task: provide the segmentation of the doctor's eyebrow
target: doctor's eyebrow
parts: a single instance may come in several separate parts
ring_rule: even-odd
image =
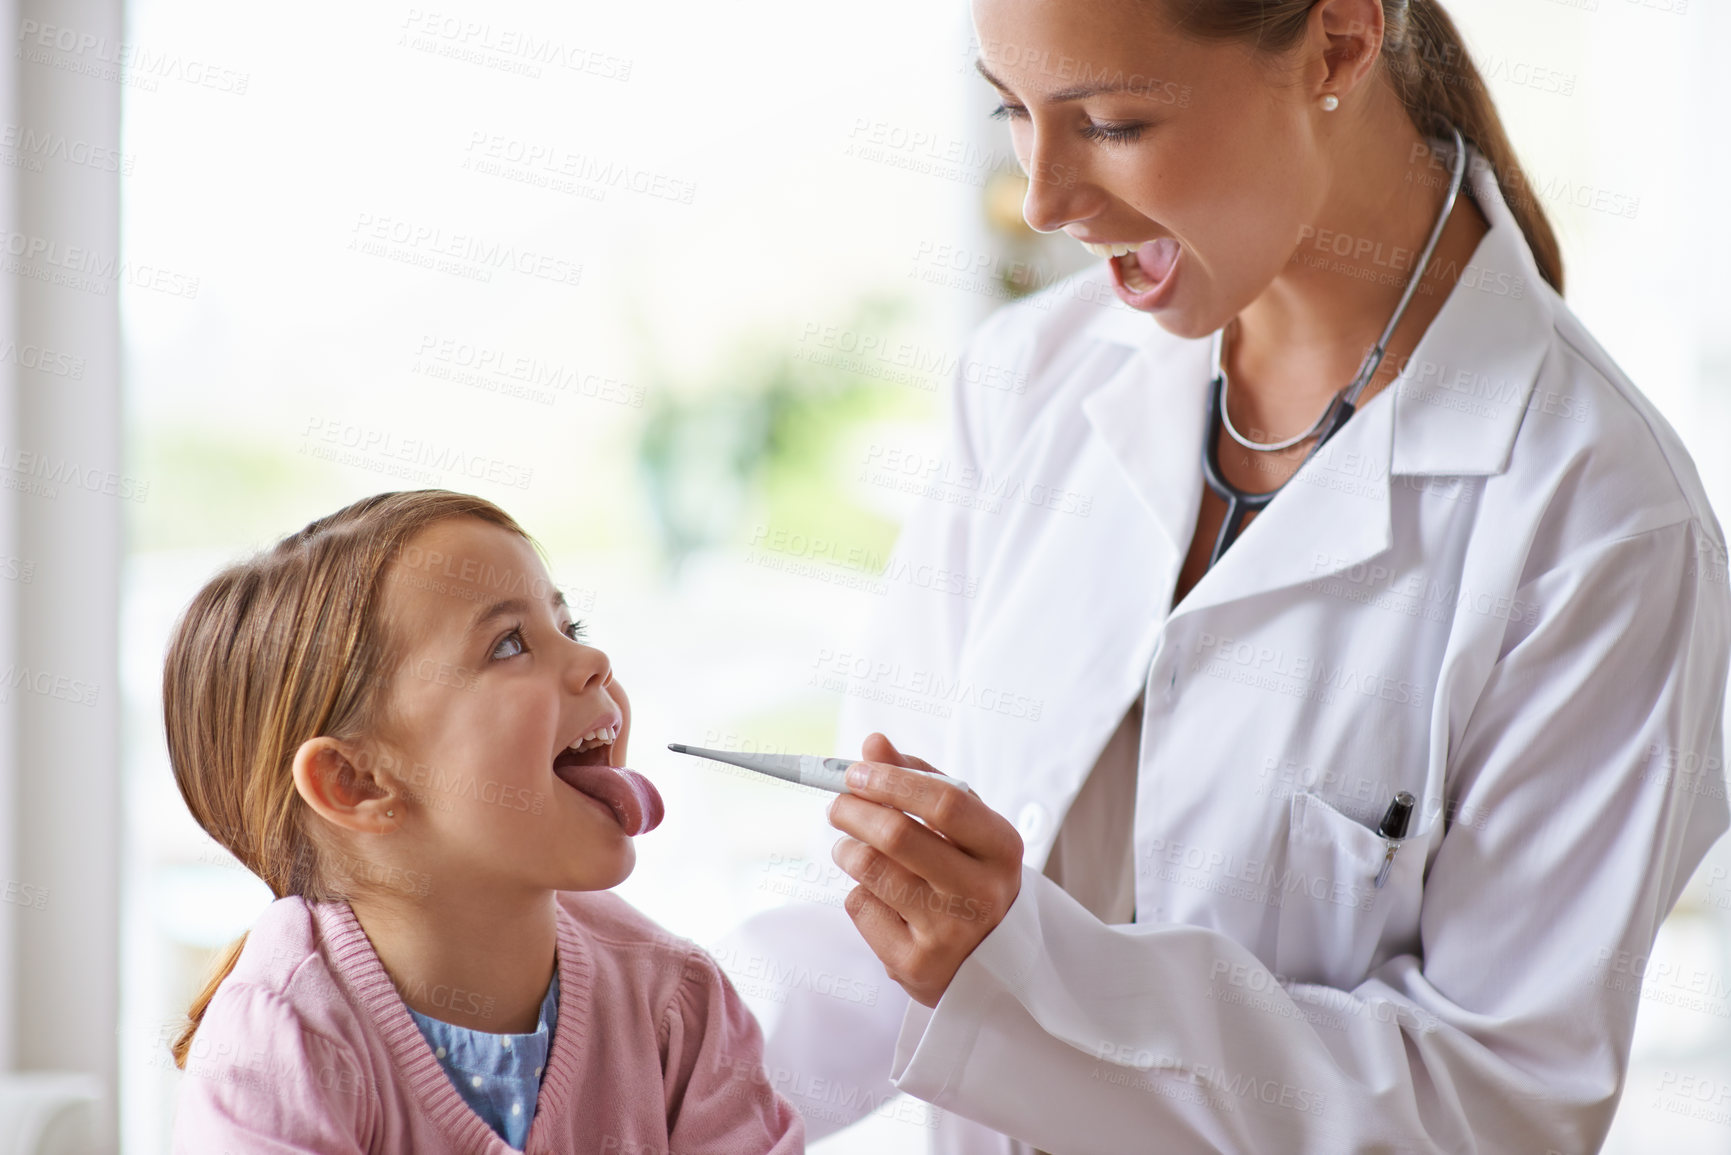
[[[1046,103],[1061,103],[1084,99],[1092,96],[1124,92],[1147,94],[1148,85],[1146,81],[1140,84],[1131,84],[1127,78],[1113,83],[1075,86],[1054,92],[1046,97]],[[975,58],[974,63],[975,70],[999,91],[1007,95],[1013,95],[1007,85],[992,74],[981,59]]]

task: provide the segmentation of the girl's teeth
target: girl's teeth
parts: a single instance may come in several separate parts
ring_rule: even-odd
[[[580,751],[594,744],[605,744],[613,742],[617,735],[617,727],[606,727],[589,732],[573,742],[569,748],[575,751]]]

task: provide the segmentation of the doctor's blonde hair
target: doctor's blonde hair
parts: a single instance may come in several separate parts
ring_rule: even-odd
[[[1514,152],[1493,101],[1455,25],[1438,0],[1380,0],[1386,25],[1380,58],[1390,83],[1415,126],[1427,134],[1437,114],[1456,124],[1467,142],[1477,148],[1494,172],[1501,193],[1521,229],[1543,278],[1560,294],[1564,287],[1563,263],[1557,238]],[[1181,32],[1200,39],[1241,41],[1271,55],[1292,48],[1303,35],[1309,14],[1318,0],[1157,0],[1168,21]]]
[[[199,591],[177,623],[167,652],[163,678],[163,704],[168,753],[179,792],[199,825],[280,897],[297,895],[316,902],[348,897],[322,867],[319,847],[308,826],[308,809],[295,788],[291,762],[302,743],[320,735],[352,740],[367,732],[384,705],[397,655],[380,612],[388,570],[413,537],[434,524],[455,517],[475,517],[531,540],[509,515],[486,500],[439,489],[378,494],[314,521],[261,554],[222,571]],[[232,970],[246,940],[245,936],[228,948],[189,1011],[188,1022],[170,1047],[176,1064],[183,1069],[196,1032],[215,991]]]

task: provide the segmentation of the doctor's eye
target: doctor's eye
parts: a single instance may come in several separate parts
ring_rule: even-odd
[[[1090,124],[1080,132],[1086,139],[1116,143],[1126,143],[1136,140],[1142,133],[1146,126],[1133,124],[1124,125],[1100,124]]]
[[[1091,141],[1111,143],[1128,143],[1137,140],[1149,126],[1142,124],[1097,124],[1091,123],[1080,129],[1080,135]],[[988,115],[994,119],[1025,119],[1028,115],[1025,107],[1001,103]]]

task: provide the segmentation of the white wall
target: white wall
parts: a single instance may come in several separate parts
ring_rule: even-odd
[[[118,950],[119,774],[118,596],[123,493],[129,489],[120,446],[118,299],[129,274],[120,261],[118,172],[98,159],[119,154],[121,86],[101,76],[103,58],[122,42],[118,0],[28,0],[4,8],[6,84],[0,154],[0,209],[5,263],[0,285],[0,485],[0,808],[0,1067],[77,1071],[97,1076],[105,1090],[102,1132],[114,1143]]]

